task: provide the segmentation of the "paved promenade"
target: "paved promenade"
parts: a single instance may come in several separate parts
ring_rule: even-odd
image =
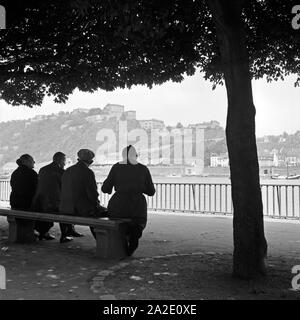
[[[99,260],[94,257],[95,244],[88,228],[77,226],[77,230],[85,234],[85,237],[77,239],[69,243],[61,244],[57,240],[49,241],[40,241],[36,244],[28,245],[7,244],[8,225],[5,218],[0,217],[0,264],[6,268],[7,276],[7,290],[0,290],[0,299],[120,299],[124,300],[143,299],[288,299],[300,299],[300,292],[290,290],[292,277],[291,270],[293,265],[300,264],[300,223],[296,221],[265,220],[266,235],[269,245],[269,277],[259,282],[238,281],[231,278],[232,250],[232,217],[223,216],[166,214],[150,213],[148,225],[145,231],[139,247],[133,257],[120,261],[107,261]],[[59,230],[57,223],[52,230],[59,240]]]

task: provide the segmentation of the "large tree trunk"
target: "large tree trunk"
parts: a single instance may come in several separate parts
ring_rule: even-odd
[[[251,80],[249,69],[249,60],[242,18],[242,0],[208,0],[207,2],[212,12],[217,34],[228,98],[228,108],[226,134],[229,157],[232,189],[232,195],[234,211],[233,225],[234,241],[233,275],[242,278],[250,279],[260,274],[265,274],[265,259],[267,252],[267,243],[264,235],[263,210],[259,178],[259,171],[255,132],[255,108],[253,102]]]

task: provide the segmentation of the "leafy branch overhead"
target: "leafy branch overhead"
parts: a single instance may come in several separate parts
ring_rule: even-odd
[[[0,98],[13,105],[41,105],[45,95],[53,95],[56,102],[65,102],[75,88],[89,93],[98,89],[111,90],[141,84],[151,87],[169,80],[181,82],[185,73],[192,76],[198,68],[215,85],[223,83],[222,65],[211,15],[206,1],[185,0],[165,1],[154,0],[124,1],[108,0],[26,1],[2,1],[7,13],[7,29],[0,31]],[[253,78],[260,78],[264,76],[269,80],[276,80],[290,74],[297,74],[296,84],[300,84],[300,56],[299,33],[291,28],[291,11],[294,1],[290,0],[245,0],[243,15],[250,58],[250,70]]]

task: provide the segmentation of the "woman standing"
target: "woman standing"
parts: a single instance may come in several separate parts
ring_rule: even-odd
[[[111,169],[107,178],[104,182],[101,190],[105,193],[111,194],[113,187],[115,192],[108,204],[109,218],[124,218],[131,219],[131,221],[128,225],[127,242],[127,252],[129,256],[138,248],[138,241],[142,234],[147,222],[147,203],[144,194],[151,196],[155,195],[155,190],[149,170],[145,165],[138,163],[136,149],[130,145],[122,150],[123,161],[116,163]]]

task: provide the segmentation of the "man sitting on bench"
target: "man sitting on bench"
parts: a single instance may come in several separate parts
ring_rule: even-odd
[[[59,206],[61,194],[61,181],[66,161],[66,155],[61,152],[56,152],[53,157],[53,162],[41,168],[38,177],[38,187],[33,202],[32,209],[37,212],[56,213],[59,211]],[[39,233],[39,240],[49,240],[56,238],[49,233],[50,228],[55,224],[53,222],[41,221],[37,220],[35,224],[35,228]],[[71,224],[60,223],[61,237],[59,242],[64,243],[70,241],[75,237],[83,236],[75,230],[73,225]]]
[[[78,163],[70,167],[65,171],[62,177],[62,185],[61,200],[59,210],[62,214],[87,217],[103,217],[108,216],[106,208],[101,206],[99,200],[99,194],[97,189],[97,185],[94,172],[89,167],[93,162],[95,155],[91,150],[86,149],[82,149],[77,153],[78,159]],[[95,233],[92,227],[89,228],[96,239]]]

